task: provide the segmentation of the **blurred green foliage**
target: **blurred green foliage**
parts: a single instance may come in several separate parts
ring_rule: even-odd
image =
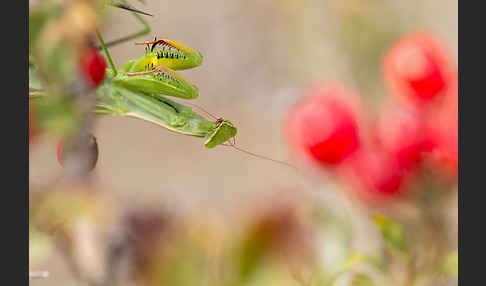
[[[408,242],[405,236],[404,230],[400,225],[389,218],[385,216],[381,215],[374,215],[374,221],[376,225],[379,229],[386,244],[391,248],[399,251],[405,254],[409,254],[409,249]]]
[[[214,251],[215,246],[201,241],[209,241],[220,234],[217,230],[209,228],[207,234],[193,234],[185,230],[170,235],[168,240],[165,232],[156,237],[155,241],[141,240],[140,244],[145,247],[144,259],[137,285],[247,285],[251,286],[264,285],[334,285],[339,278],[351,273],[350,285],[357,286],[379,285],[368,274],[353,271],[366,264],[383,275],[391,275],[386,267],[391,259],[385,255],[361,252],[354,247],[355,234],[351,222],[318,208],[303,220],[310,224],[311,242],[303,238],[308,234],[301,226],[296,212],[287,210],[256,218],[254,224],[245,225],[238,221],[228,219],[226,230],[230,234],[219,247],[223,249],[222,253]],[[83,29],[72,32],[77,26],[61,25],[65,9],[56,1],[41,1],[40,5],[33,7],[29,12],[29,87],[43,90],[48,96],[30,100],[36,109],[36,114],[42,129],[61,137],[69,135],[77,128],[82,120],[83,111],[72,94],[73,83],[78,80],[77,61],[79,50],[87,42]],[[355,78],[364,91],[376,91],[380,70],[380,59],[383,52],[403,29],[395,18],[382,16],[394,14],[380,1],[361,2],[354,1],[355,6],[341,10],[340,25],[341,44],[351,59]],[[78,223],[80,218],[91,217],[93,224],[104,230],[111,229],[113,221],[103,223],[101,218],[112,210],[98,192],[66,188],[49,190],[43,195],[31,200],[31,224],[29,228],[29,249],[31,262],[47,255],[50,245],[50,236],[42,231],[55,225],[69,237],[72,233],[72,225]],[[376,215],[373,220],[385,243],[389,248],[409,256],[412,246],[406,238],[406,230],[398,223],[383,215]],[[458,251],[449,254],[444,260],[436,261],[446,275],[458,276]],[[291,274],[289,265],[294,263],[305,265],[313,279],[296,280]],[[99,5],[101,1],[97,1],[90,11],[99,16]],[[301,3],[288,1],[289,12]],[[79,15],[89,20],[93,16],[89,13]],[[307,251],[315,255],[310,260],[307,256]],[[380,93],[366,92],[373,96]],[[100,243],[109,243],[100,239]],[[252,214],[250,208],[247,213]]]
[[[444,272],[447,276],[448,275],[458,276],[458,253],[457,251],[453,251],[446,257],[443,266]]]

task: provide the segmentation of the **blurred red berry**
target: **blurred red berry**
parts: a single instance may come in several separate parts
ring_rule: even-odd
[[[288,116],[286,123],[286,136],[292,148],[299,153],[310,155],[312,159],[324,166],[331,166],[339,164],[340,162],[358,149],[360,145],[358,124],[356,116],[356,108],[357,100],[356,95],[349,90],[342,86],[337,84],[329,85],[321,85],[311,90],[306,98],[293,107]]]
[[[430,157],[438,170],[449,180],[457,180],[458,162],[458,82],[457,73],[455,73],[451,82],[451,87],[446,94],[443,102],[434,109],[432,113],[428,114],[428,134],[434,143],[434,148]]]
[[[375,138],[378,147],[388,153],[396,159],[400,167],[406,170],[410,170],[417,166],[421,161],[424,152],[430,152],[433,146],[433,142],[427,133],[426,122],[421,113],[413,110],[407,109],[392,105],[387,105],[380,111],[375,128]]]
[[[437,146],[432,155],[434,161],[447,179],[452,180],[457,179],[458,167],[458,138],[457,134],[452,134],[447,132],[439,133],[437,140]],[[454,128],[453,126],[450,128]]]
[[[91,47],[85,50],[82,54],[79,62],[80,70],[82,74],[87,82],[94,86],[98,86],[103,80],[105,76],[106,68],[107,65],[105,59],[98,52],[95,48]]]
[[[65,144],[61,139],[59,142],[57,148],[57,159],[61,166],[65,167],[66,160],[76,160],[76,162],[79,166],[80,170],[84,172],[88,172],[94,169],[96,165],[98,158],[98,147],[96,139],[92,134],[88,134],[88,136],[84,136],[80,138],[75,142],[69,142]],[[74,158],[73,156],[78,156],[83,154],[83,157]]]
[[[380,150],[362,149],[343,162],[339,169],[339,173],[343,181],[347,182],[353,189],[360,198],[375,200],[393,198],[403,194],[404,187],[406,178],[409,173],[403,170],[400,166],[399,162],[394,157],[387,153]]]
[[[441,42],[432,36],[425,33],[420,32],[407,35],[399,40],[387,53],[384,58],[384,77],[393,94],[407,100],[418,107],[436,100],[435,99],[442,96],[447,89],[452,75],[453,68],[449,55],[444,46]]]
[[[436,107],[436,110],[434,110],[435,115],[431,115],[431,119],[436,121],[447,120],[447,118],[457,119],[458,115],[458,75],[457,70],[453,74],[450,81],[450,86],[447,91],[441,104]]]

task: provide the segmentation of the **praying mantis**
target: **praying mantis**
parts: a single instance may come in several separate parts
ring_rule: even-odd
[[[110,67],[107,71],[107,76],[97,92],[100,97],[100,101],[97,105],[95,112],[99,114],[106,114],[126,116],[141,119],[156,124],[176,133],[205,138],[205,146],[209,149],[225,143],[236,135],[237,130],[231,122],[220,118],[215,121],[208,120],[193,112],[191,108],[168,99],[166,95],[186,99],[193,99],[198,97],[198,88],[175,71],[193,68],[202,65],[202,57],[201,53],[175,40],[163,39],[135,43],[145,46],[145,52],[137,59],[131,60],[116,68],[101,35],[97,31],[97,35],[108,61]],[[149,27],[139,14],[133,14],[147,27]],[[146,28],[145,32],[151,30]]]
[[[213,148],[228,141],[236,135],[237,130],[230,121],[221,119],[210,121],[193,112],[191,108],[168,99],[166,95],[186,99],[193,99],[198,97],[198,89],[174,70],[191,68],[200,65],[202,61],[202,57],[200,53],[176,41],[163,39],[142,43],[152,46],[138,59],[128,61],[117,70],[109,56],[109,52],[104,48],[109,63],[111,67],[107,72],[107,77],[96,93],[101,97],[95,112],[102,114],[121,115],[141,119],[156,124],[176,133],[206,138],[204,145],[208,148]],[[99,34],[100,41],[104,47],[103,40]]]
[[[195,112],[189,106],[170,100],[169,96],[190,100],[199,97],[199,89],[176,71],[194,68],[202,64],[203,57],[201,53],[184,44],[174,40],[156,38],[152,41],[136,42],[135,44],[145,47],[145,51],[137,58],[121,65],[117,68],[112,59],[108,47],[128,41],[149,34],[152,29],[140,14],[148,14],[129,7],[125,0],[120,0],[120,5],[112,5],[128,10],[143,24],[144,28],[133,34],[111,42],[105,43],[100,33],[96,30],[96,35],[101,45],[99,49],[103,50],[109,65],[103,82],[95,89],[98,97],[94,112],[100,115],[110,115],[132,117],[146,121],[180,134],[204,138],[204,145],[208,148],[213,148],[219,145],[230,146],[242,152],[265,159],[288,165],[287,163],[261,156],[236,147],[235,137],[237,133],[237,129],[230,121],[212,116],[214,120],[207,119]]]

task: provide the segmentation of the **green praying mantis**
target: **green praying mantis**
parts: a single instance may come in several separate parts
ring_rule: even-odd
[[[186,135],[206,138],[204,145],[208,148],[213,148],[222,144],[232,144],[227,142],[236,136],[237,130],[232,123],[221,118],[211,121],[206,119],[194,112],[191,108],[168,99],[166,95],[186,99],[194,99],[198,97],[198,88],[183,77],[175,70],[183,70],[201,66],[203,57],[201,53],[180,42],[168,39],[162,39],[135,43],[145,46],[145,52],[137,59],[131,60],[116,68],[101,35],[97,31],[97,35],[110,66],[104,81],[97,91],[100,96],[100,101],[95,111],[100,114],[106,114],[119,115],[137,118],[159,125],[171,131]],[[150,32],[150,28],[143,18],[134,11],[131,11],[145,27],[142,31],[126,38],[123,42]]]
[[[131,60],[116,69],[102,38],[98,33],[98,37],[107,57],[110,67],[107,71],[107,77],[98,90],[101,99],[95,111],[100,114],[106,114],[119,115],[138,118],[158,125],[177,133],[205,138],[205,146],[211,148],[224,144],[236,135],[237,130],[230,121],[222,119],[211,121],[206,119],[194,112],[191,108],[168,99],[166,95],[186,99],[193,99],[198,97],[198,88],[175,71],[196,67],[202,64],[202,55],[198,52],[187,46],[174,40],[162,39],[135,44],[146,45],[144,54],[135,60]]]
[[[136,33],[106,44],[98,30],[96,34],[109,64],[103,83],[97,88],[96,92],[99,97],[94,112],[101,115],[112,115],[132,117],[156,124],[176,133],[203,138],[205,139],[204,145],[208,148],[213,148],[219,145],[230,146],[238,150],[260,158],[288,165],[287,163],[249,152],[236,146],[235,137],[237,133],[237,129],[230,121],[212,116],[215,120],[210,120],[196,113],[189,106],[169,100],[168,96],[184,99],[194,99],[198,97],[200,90],[176,71],[194,68],[202,64],[203,57],[201,53],[184,44],[174,40],[156,38],[152,41],[138,42],[134,43],[145,47],[145,52],[138,58],[127,62],[116,68],[107,47],[138,38],[151,32],[150,27],[137,10],[132,9],[125,5],[123,9],[131,10],[132,14],[143,24],[144,28]]]

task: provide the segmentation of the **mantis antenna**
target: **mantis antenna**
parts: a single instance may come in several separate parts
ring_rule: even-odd
[[[224,146],[231,147],[240,152],[265,160],[271,161],[275,163],[281,164],[294,169],[299,170],[295,166],[289,163],[284,161],[278,160],[262,155],[254,153],[239,147],[236,144],[236,136],[232,138],[233,141],[229,143],[221,144]],[[185,103],[192,106],[196,108],[205,113],[214,119],[216,119],[218,124],[220,124],[225,120],[223,118],[219,118],[215,116],[203,108],[197,105],[190,103]]]
[[[234,136],[233,138],[233,142],[223,144],[221,145],[231,147],[239,151],[258,158],[274,162],[275,163],[281,164],[294,169],[294,170],[298,170],[295,166],[287,162],[278,160],[262,155],[251,152],[236,146],[236,140]]]

